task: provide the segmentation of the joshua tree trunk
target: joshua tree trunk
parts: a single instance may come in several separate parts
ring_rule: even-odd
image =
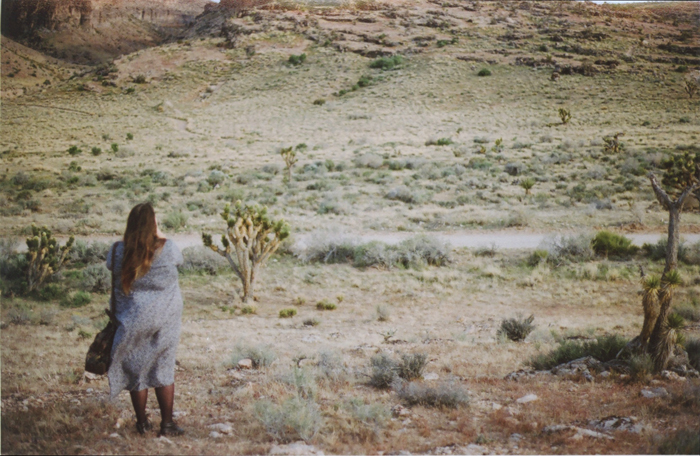
[[[666,263],[661,280],[662,286],[659,294],[660,306],[658,316],[653,324],[653,329],[648,346],[653,354],[662,341],[666,328],[666,323],[672,302],[674,284],[670,284],[666,279],[669,273],[676,270],[678,259],[680,215],[687,197],[699,186],[697,182],[685,188],[679,197],[674,202],[661,187],[653,173],[648,174],[649,179],[659,203],[669,212],[668,239],[666,251]],[[652,322],[645,322],[645,326],[652,325]],[[666,362],[662,362],[660,368],[665,367]],[[656,367],[659,368],[659,362]]]

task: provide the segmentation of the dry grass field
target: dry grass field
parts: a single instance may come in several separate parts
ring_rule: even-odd
[[[651,453],[679,451],[700,428],[700,379],[590,368],[590,374],[529,370],[533,361],[564,347],[634,338],[643,325],[638,267],[660,274],[663,264],[650,248],[621,258],[593,255],[588,244],[596,230],[664,234],[668,215],[655,200],[646,172],[663,173],[662,160],[672,154],[700,152],[698,102],[684,91],[684,82],[699,77],[697,6],[684,2],[622,7],[573,2],[463,2],[417,1],[378,3],[367,1],[330,9],[278,1],[279,8],[255,10],[224,20],[220,10],[201,15],[183,38],[125,55],[96,68],[53,59],[2,36],[2,117],[0,143],[0,276],[2,282],[2,453],[141,454],[408,454]],[[180,283],[186,304],[176,375],[176,420],[188,433],[175,439],[138,436],[127,393],[109,403],[107,381],[83,376],[83,358],[95,333],[106,324],[102,241],[118,239],[133,204],[152,201],[165,234],[194,238],[203,231],[220,236],[225,225],[218,215],[226,201],[266,204],[272,217],[288,220],[293,234],[261,273],[251,306],[240,303],[240,284],[227,266],[198,247],[186,249]],[[8,292],[13,254],[32,222],[50,227],[61,240],[73,234],[80,241],[62,274],[41,291],[26,297]],[[586,233],[582,254],[566,256],[558,246],[541,246],[547,253],[520,250],[451,248],[432,241],[437,234]],[[426,252],[442,252],[450,259],[438,267],[420,258],[398,263],[364,260],[390,252],[384,244],[353,245],[355,260],[313,261],[309,251],[330,252],[323,241],[343,242],[341,232],[362,242],[372,235],[423,236]],[[700,330],[700,248],[688,244],[679,267],[685,283],[675,295],[675,309],[686,317],[685,341],[697,340]],[[377,373],[392,371],[386,365],[412,359],[427,362],[416,376],[378,386]],[[503,319],[533,315],[536,328],[520,343],[498,334]],[[700,216],[695,206],[682,215],[681,233],[700,233]],[[289,183],[284,183],[284,147],[293,147],[299,159]],[[606,151],[604,138],[622,132],[620,151]],[[243,357],[261,361],[257,369],[241,369],[236,362]],[[153,396],[148,409],[157,424],[159,411]],[[561,125],[559,108],[570,111],[572,120]],[[595,422],[615,419],[624,425],[610,428]],[[290,319],[279,316],[285,308],[297,311]]]

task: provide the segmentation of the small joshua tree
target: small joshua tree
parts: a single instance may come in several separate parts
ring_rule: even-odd
[[[620,136],[624,136],[624,132],[619,132],[612,136],[603,137],[603,141],[605,142],[604,149],[605,152],[615,154],[619,153],[623,147],[622,143],[618,140]]]
[[[685,91],[688,95],[690,99],[693,99],[700,91],[700,85],[697,80],[687,79],[685,82],[684,89]]]
[[[534,186],[536,181],[532,178],[525,178],[527,179],[523,179],[520,183],[520,185],[525,191],[526,195],[530,195],[530,191]]]
[[[40,228],[33,223],[31,227],[32,232],[32,236],[27,238],[26,242],[28,249],[26,256],[28,262],[27,273],[27,291],[31,292],[40,287],[46,280],[50,276],[60,270],[67,260],[67,256],[73,246],[74,238],[72,235],[64,246],[60,246],[57,241],[52,235],[51,231],[45,226]]]
[[[283,148],[280,153],[284,160],[286,168],[285,173],[285,181],[290,184],[292,175],[292,167],[296,164],[298,160],[296,157],[296,151],[291,147]]]
[[[569,110],[560,107],[559,111],[559,115],[561,119],[563,125],[564,125],[568,124],[572,117]]]
[[[213,244],[211,234],[202,233],[203,244],[226,258],[243,285],[242,301],[246,304],[253,295],[254,282],[258,271],[278,248],[282,240],[289,236],[289,225],[283,220],[273,221],[269,218],[266,207],[244,205],[239,201],[232,207],[228,202],[220,216],[227,222],[227,232],[221,239],[223,249]]]

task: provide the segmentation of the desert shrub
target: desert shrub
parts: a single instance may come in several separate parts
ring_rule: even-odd
[[[138,84],[142,84],[146,83],[146,76],[142,74],[140,74],[133,77],[133,82]]]
[[[522,341],[535,329],[535,325],[533,323],[534,319],[534,315],[531,315],[525,319],[523,316],[502,320],[500,328],[497,333],[499,336],[503,336],[513,341],[517,342]]]
[[[56,316],[58,312],[53,309],[42,309],[39,316],[39,324],[43,326],[49,326],[53,323]]]
[[[82,291],[78,291],[72,295],[67,296],[61,300],[60,305],[67,308],[76,308],[83,307],[89,304],[92,299],[90,294],[86,292]]]
[[[298,396],[304,399],[315,399],[317,388],[316,376],[313,369],[294,366],[290,372],[282,376],[282,380],[286,383],[294,387]]]
[[[21,326],[30,324],[33,316],[32,312],[29,308],[23,307],[16,307],[7,312],[7,316],[8,322],[11,324]]]
[[[234,348],[231,359],[231,365],[236,366],[239,361],[243,359],[251,359],[254,368],[262,368],[270,366],[277,358],[277,356],[273,350],[269,346],[263,345],[257,345],[253,346],[241,344],[237,344]]]
[[[186,226],[188,219],[188,215],[179,210],[170,212],[162,221],[163,226],[168,229],[177,230]]]
[[[678,431],[673,435],[666,437],[659,446],[658,450],[658,454],[685,454],[689,455],[696,454],[700,454],[700,433],[698,433],[697,429],[683,429]]]
[[[78,155],[82,153],[82,151],[78,146],[72,145],[74,146],[70,146],[68,150],[68,153],[73,156]]]
[[[369,153],[368,154],[364,154],[353,159],[353,161],[356,167],[376,169],[382,167],[383,163],[383,159],[379,156],[375,154]]]
[[[97,156],[101,155],[102,151],[102,149],[98,147],[92,147],[91,152],[93,156]]]
[[[577,359],[590,356],[602,362],[611,361],[626,346],[628,339],[618,335],[607,335],[597,337],[595,341],[586,341],[582,342],[567,340],[563,341],[558,347],[548,353],[544,353],[537,355],[529,360],[527,364],[537,370],[547,370],[564,363]]]
[[[422,204],[425,200],[425,196],[420,192],[412,190],[405,186],[402,186],[391,189],[384,197],[391,200],[398,200],[408,204]]]
[[[316,435],[323,425],[323,419],[318,406],[315,402],[297,397],[293,397],[279,405],[269,401],[260,401],[255,404],[255,415],[263,425],[270,436],[282,442],[292,442],[298,440],[308,441]]]
[[[339,381],[345,377],[347,373],[347,368],[344,366],[343,357],[335,351],[323,350],[318,353],[317,360],[317,367],[324,376],[331,381],[335,382]]]
[[[209,275],[213,276],[218,274],[221,269],[227,267],[228,263],[225,259],[208,248],[201,246],[194,246],[183,249],[182,253],[184,261],[182,265],[178,266],[178,270],[182,273],[194,273],[202,275]]]
[[[427,146],[444,146],[453,144],[453,140],[450,138],[431,138],[425,142],[426,147]]]
[[[326,299],[323,299],[317,303],[316,308],[319,310],[334,310],[338,307],[337,306],[336,304],[331,302]]]
[[[305,53],[301,53],[303,54],[297,55],[292,54],[288,59],[288,62],[293,65],[297,66],[303,64],[306,60],[307,56]]]
[[[104,263],[99,263],[97,264],[89,264],[82,272],[82,277],[80,285],[82,289],[89,292],[106,293],[110,291],[111,285],[111,274],[107,267]]]
[[[700,303],[695,298],[691,301],[678,305],[674,308],[674,312],[679,315],[686,320],[696,322],[700,322]]]
[[[370,63],[370,68],[377,69],[386,70],[390,70],[395,68],[403,63],[403,57],[399,55],[395,55],[390,57],[382,57],[375,60]]]
[[[647,353],[640,354],[631,356],[628,363],[630,374],[630,378],[634,381],[643,382],[647,380],[654,371],[654,362],[651,356]]]
[[[397,362],[385,353],[379,353],[371,358],[371,370],[369,384],[374,387],[382,389],[386,389],[389,388],[397,377]]]
[[[427,364],[428,360],[426,355],[422,353],[413,353],[411,354],[402,354],[400,358],[401,358],[396,367],[396,372],[399,377],[405,380],[412,381],[410,380],[420,379]]]
[[[297,313],[297,310],[294,308],[286,308],[288,309],[283,309],[279,311],[279,317],[282,318],[290,318],[294,317]]]
[[[250,315],[258,313],[256,307],[248,305],[246,305],[241,308],[241,314],[244,315]]]
[[[430,407],[449,408],[456,408],[468,404],[468,394],[466,389],[458,385],[450,383],[444,383],[435,387],[429,386],[415,382],[401,382],[396,389],[397,394],[402,401],[408,406],[419,405]]]
[[[320,325],[321,321],[315,318],[310,318],[303,321],[303,323],[304,326],[316,326]]]
[[[329,231],[315,232],[307,238],[306,245],[301,249],[295,251],[295,255],[300,259],[305,262],[342,263],[353,261],[355,248],[359,244],[356,239],[347,237],[333,233]]]
[[[581,262],[591,260],[594,254],[591,244],[591,238],[584,234],[579,235],[564,235],[547,238],[543,243],[542,248],[548,251],[548,260],[554,264],[559,264],[567,262]]]
[[[682,239],[679,243],[678,252],[678,261],[688,264],[700,264],[700,259],[699,250],[700,245],[696,244],[688,245]],[[667,237],[662,237],[654,244],[645,243],[642,247],[643,254],[653,261],[665,260],[668,240]]]
[[[371,428],[376,431],[384,427],[390,418],[390,412],[384,404],[380,403],[367,403],[363,400],[359,398],[353,398],[346,402],[345,407],[350,413],[354,419]]]
[[[417,236],[401,242],[396,247],[398,254],[397,262],[405,267],[414,266],[420,266],[424,264],[432,266],[446,266],[451,260],[450,256],[451,248],[448,243],[438,240],[437,238],[425,236]]]
[[[604,230],[597,233],[592,242],[592,247],[595,253],[599,255],[610,256],[615,256],[622,257],[632,255],[637,252],[638,248],[632,244],[632,240],[624,236],[608,231]]]
[[[45,286],[37,291],[36,296],[39,300],[46,301],[59,301],[66,297],[66,290],[58,284],[53,283]]]
[[[534,267],[538,265],[542,262],[547,260],[549,253],[547,250],[542,249],[538,249],[534,251],[530,255],[527,260],[527,264],[532,267]]]
[[[222,184],[225,180],[227,176],[225,173],[219,170],[212,170],[209,175],[207,179],[208,184],[212,187],[216,187],[218,185]]]
[[[105,262],[108,253],[111,246],[105,242],[95,241],[89,244],[81,240],[77,240],[74,245],[69,255],[70,259],[73,263],[81,263],[87,265]]]
[[[688,338],[684,343],[684,347],[688,355],[690,365],[695,369],[700,371],[700,339],[696,338]]]
[[[113,143],[112,142],[111,147],[112,152],[117,153],[119,151],[119,147],[118,143]]]
[[[484,68],[480,70],[477,75],[481,77],[491,76],[491,74],[492,74],[490,70],[486,68]]]

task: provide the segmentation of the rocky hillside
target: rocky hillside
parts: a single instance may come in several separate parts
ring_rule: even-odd
[[[29,0],[2,1],[2,34],[37,50],[73,63],[94,64],[146,47],[159,44],[188,25],[203,11],[209,0],[46,0],[40,2]]]

